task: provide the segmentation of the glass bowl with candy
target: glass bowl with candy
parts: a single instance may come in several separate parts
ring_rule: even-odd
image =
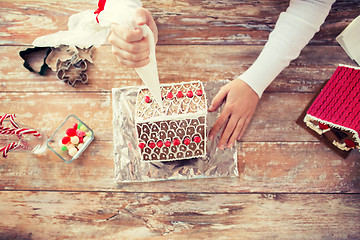
[[[92,129],[88,126],[76,116],[71,113],[61,124],[48,140],[47,143],[48,148],[56,154],[60,158],[65,162],[69,163],[73,161],[79,157],[86,149],[93,140],[94,136]]]

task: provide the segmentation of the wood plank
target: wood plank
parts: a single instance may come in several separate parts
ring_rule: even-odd
[[[22,66],[23,62],[18,53],[27,47],[0,46],[0,91],[41,91],[48,92],[61,91],[74,92],[103,91],[118,87],[143,85],[134,70],[119,66],[109,46],[101,47],[95,50],[93,56],[94,64],[89,64],[87,72],[89,80],[89,85],[78,84],[75,89],[56,79],[55,72],[48,70],[46,77],[30,72]],[[262,46],[157,46],[157,53],[160,81],[164,83],[198,80],[205,82],[236,78],[250,66],[257,57],[261,50]],[[267,92],[316,92],[332,75],[338,64],[355,65],[340,46],[324,46],[318,47],[308,46],[303,51],[299,58],[283,71],[269,87]]]
[[[162,1],[142,0],[143,4],[151,11],[159,27],[159,44],[259,44],[264,45],[281,11],[286,10],[289,0],[231,1],[206,1],[184,0],[176,1],[175,5],[173,1]],[[67,1],[45,1],[4,0],[0,2],[0,13],[2,38],[0,44],[7,45],[15,45],[30,44],[37,37],[67,29],[68,18],[75,13],[86,10],[93,10],[97,8],[96,1],[86,0],[68,3]],[[339,0],[334,4],[326,22],[322,27],[320,32],[315,37],[310,44],[335,44],[335,38],[359,13],[360,3],[356,0]]]
[[[360,239],[360,232],[358,226],[360,219],[360,194],[345,195],[311,194],[296,195],[290,194],[222,194],[152,193],[78,192],[18,192],[0,192],[0,235],[2,239],[63,239],[67,238],[98,239],[234,239],[287,239],[290,235],[292,239]]]
[[[114,176],[114,162],[112,152],[112,142],[95,140],[84,153],[84,155],[70,164],[66,164],[56,157],[52,152],[48,151],[43,155],[37,156],[14,151],[10,153],[7,159],[2,159],[0,163],[0,173],[1,177],[0,190],[24,190],[67,191],[104,191],[147,192],[205,192],[218,193],[279,192],[284,193],[288,192],[295,193],[336,193],[343,192],[360,193],[360,178],[359,174],[360,168],[360,153],[353,152],[347,159],[342,159],[321,143],[315,142],[240,142],[238,149],[238,162],[239,178],[223,178],[175,181],[139,183],[116,183]]]

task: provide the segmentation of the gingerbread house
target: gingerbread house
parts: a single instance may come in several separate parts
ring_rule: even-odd
[[[138,145],[141,155],[141,160],[146,161],[169,161],[203,157],[206,155],[206,119],[207,109],[206,96],[202,82],[196,81],[194,82],[188,82],[173,84],[165,84],[161,85],[162,102],[163,106],[161,107],[151,94],[148,88],[144,88],[140,89],[137,96],[136,103],[135,122],[138,140]]]
[[[326,84],[307,111],[304,119],[303,120],[309,128],[329,141],[340,150],[345,151],[349,151],[353,149],[360,149],[360,140],[359,136],[360,132],[360,68],[352,67],[343,65],[339,65],[328,82]]]

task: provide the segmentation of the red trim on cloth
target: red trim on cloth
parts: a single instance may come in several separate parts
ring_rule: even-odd
[[[100,12],[104,10],[104,5],[105,7],[106,0],[99,0],[98,4],[98,8],[95,12],[94,10],[94,14],[96,14],[96,20],[99,24],[98,16]]]

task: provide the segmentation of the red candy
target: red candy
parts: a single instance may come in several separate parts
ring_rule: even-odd
[[[162,147],[163,146],[163,142],[162,141],[158,141],[157,144],[158,147]]]
[[[319,122],[319,128],[323,130],[327,129],[330,127],[326,125]]]
[[[172,99],[173,97],[172,91],[171,93],[170,91],[167,95],[168,100],[169,99]]]
[[[347,147],[351,148],[355,147],[355,143],[352,141],[348,139],[345,139],[345,143]]]
[[[150,142],[152,143],[149,143],[149,147],[153,149],[154,147],[155,149],[156,144],[154,142]]]
[[[148,103],[152,102],[151,101],[150,97],[148,96],[145,97],[145,102]]]
[[[178,98],[182,98],[183,96],[183,95],[182,91],[178,91],[177,96]]]
[[[79,137],[79,143],[83,143],[84,141],[83,142],[83,137]]]
[[[192,98],[193,96],[193,92],[192,91],[188,91],[186,95],[188,96],[186,97]]]
[[[66,135],[70,137],[76,136],[76,129],[74,128],[70,128],[66,130]]]
[[[141,150],[142,149],[145,147],[145,143],[141,142],[141,144],[140,142],[138,146]]]
[[[200,89],[196,91],[196,95],[201,96],[203,93],[204,92]]]
[[[76,129],[78,128],[78,124],[76,123],[74,123],[73,128]]]
[[[180,140],[179,139],[175,139],[174,138],[173,143],[175,146],[180,145]]]
[[[170,147],[171,143],[170,141],[166,141],[165,144],[166,147]]]
[[[189,138],[186,138],[184,141],[185,146],[186,145],[189,145],[191,141]]]
[[[70,140],[70,137],[66,136],[64,138],[63,136],[62,143],[63,144],[65,145],[70,142],[71,138]]]
[[[84,137],[86,135],[85,131],[83,131],[79,129],[76,130],[76,134],[80,139],[80,137]]]
[[[198,143],[201,141],[201,138],[197,136],[195,138],[194,136],[194,140],[197,144]]]

